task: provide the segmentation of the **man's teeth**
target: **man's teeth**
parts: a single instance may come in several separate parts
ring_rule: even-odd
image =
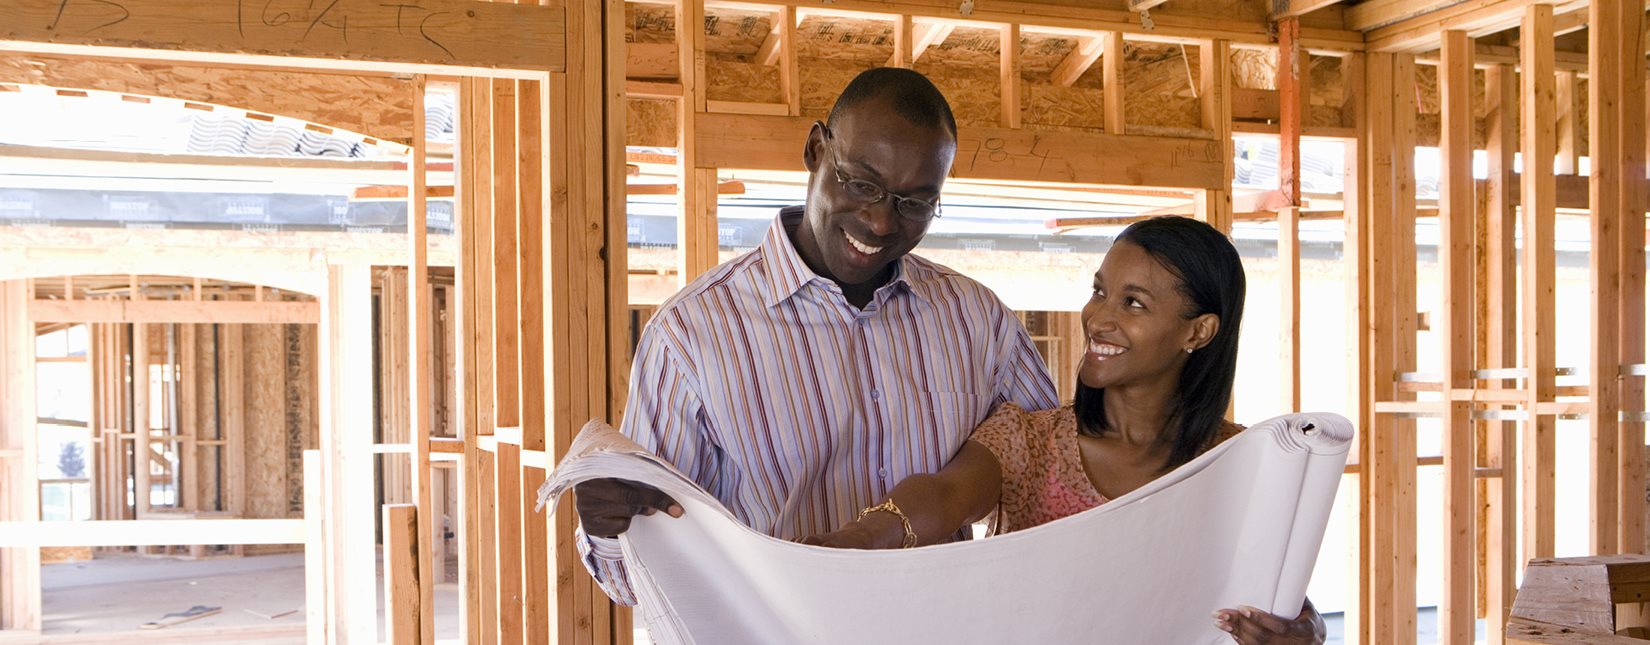
[[[1089,345],[1089,352],[1102,356],[1113,356],[1126,352],[1126,348],[1106,343],[1091,341]]]
[[[853,247],[861,253],[867,255],[872,255],[881,251],[883,247],[876,247],[870,246],[856,239],[845,231],[844,233],[846,238]]]

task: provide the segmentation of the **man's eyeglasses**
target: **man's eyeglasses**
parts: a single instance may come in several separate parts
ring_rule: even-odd
[[[916,222],[926,222],[940,215],[940,207],[937,199],[930,201],[902,196],[889,191],[879,184],[865,179],[850,177],[842,171],[833,145],[834,137],[827,127],[824,131],[827,148],[830,152],[833,173],[843,193],[849,197],[867,205],[879,203],[886,198],[892,198],[895,211],[904,218]]]

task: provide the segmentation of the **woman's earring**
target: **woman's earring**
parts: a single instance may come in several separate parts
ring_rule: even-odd
[[[1187,354],[1191,354],[1194,352],[1194,348],[1189,347],[1185,349]]]

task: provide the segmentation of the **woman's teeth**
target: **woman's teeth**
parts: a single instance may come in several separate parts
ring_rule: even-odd
[[[867,255],[872,255],[881,251],[883,247],[877,246],[870,246],[858,240],[844,230],[845,237],[854,248],[861,253]]]
[[[1127,351],[1127,349],[1119,346],[1101,342],[1090,341],[1088,351],[1102,357],[1108,357],[1118,355]]]

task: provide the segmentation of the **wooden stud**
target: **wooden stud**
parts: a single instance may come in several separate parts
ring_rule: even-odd
[[[799,116],[801,105],[800,92],[801,82],[796,47],[796,10],[794,6],[787,5],[781,9],[778,19],[784,27],[780,33],[781,52],[780,65],[781,83],[788,115]],[[902,15],[899,34],[907,35],[904,47],[909,48],[910,18]],[[900,47],[896,45],[896,51],[909,51]]]
[[[1282,409],[1289,412],[1299,412],[1301,408],[1301,349],[1300,318],[1301,309],[1300,240],[1300,208],[1291,206],[1280,209],[1278,213],[1278,240],[1279,284],[1281,292],[1279,318],[1280,389],[1282,394]]]
[[[1301,206],[1300,184],[1300,138],[1305,117],[1306,99],[1310,92],[1307,81],[1309,56],[1299,46],[1299,18],[1288,18],[1278,22],[1278,49],[1277,80],[1280,121],[1279,166],[1279,188],[1289,206]]]
[[[484,531],[475,511],[481,493],[477,475],[481,458],[478,447],[480,408],[478,401],[483,372],[478,368],[477,357],[488,346],[478,342],[479,330],[477,256],[478,219],[476,206],[478,145],[482,130],[478,124],[479,80],[461,79],[458,96],[455,150],[459,156],[455,201],[460,208],[455,214],[455,235],[458,239],[459,259],[455,268],[456,297],[454,354],[458,368],[456,392],[458,435],[462,442],[464,454],[459,474],[460,560],[459,582],[462,607],[461,615],[466,642],[483,642],[483,626],[492,619],[485,613],[482,589],[483,561],[479,556]]]
[[[1022,81],[1020,70],[1020,26],[1014,22],[1000,27],[1000,56],[999,69],[1001,113],[1000,122],[1004,128],[1019,128],[1021,124],[1021,109]]]
[[[1520,293],[1524,365],[1527,373],[1525,410],[1535,410],[1541,403],[1553,400],[1556,369],[1555,256],[1555,181],[1551,167],[1555,151],[1555,91],[1552,7],[1534,4],[1526,10],[1521,28],[1521,140],[1523,171],[1520,176],[1522,240]],[[1521,479],[1523,551],[1517,562],[1554,556],[1556,476],[1556,441],[1553,418],[1538,415],[1524,425]]]
[[[1646,53],[1644,8],[1625,2],[1618,7],[1619,54],[1618,137],[1610,141],[1618,146],[1619,188],[1616,198],[1618,218],[1618,263],[1617,323],[1619,346],[1615,348],[1613,364],[1618,365],[1615,409],[1629,414],[1617,424],[1618,509],[1616,547],[1620,553],[1639,553],[1645,550],[1645,500],[1646,494],[1645,425],[1633,416],[1645,409],[1644,377],[1622,373],[1618,367],[1645,362],[1646,243],[1636,232],[1645,230],[1647,189],[1646,182],[1646,101],[1645,95],[1646,67],[1641,64]]]
[[[1348,401],[1353,402],[1357,432],[1351,457],[1360,467],[1370,462],[1373,399],[1371,395],[1370,302],[1373,280],[1369,267],[1369,195],[1365,156],[1368,146],[1368,124],[1365,95],[1366,63],[1364,54],[1356,53],[1341,60],[1346,101],[1356,136],[1344,149],[1345,176],[1343,188],[1344,220],[1343,264],[1346,272],[1347,323],[1349,388]],[[1352,599],[1343,615],[1346,635],[1369,643],[1372,597],[1363,581],[1370,581],[1370,531],[1366,530],[1371,521],[1369,489],[1371,478],[1361,467],[1350,483],[1358,504],[1352,519],[1357,537],[1347,552],[1348,566],[1360,583],[1353,586]]]
[[[1620,201],[1623,174],[1621,97],[1624,89],[1622,79],[1624,26],[1620,22],[1620,0],[1596,0],[1588,5],[1589,80],[1588,91],[1590,158],[1590,235],[1589,272],[1592,285],[1591,307],[1588,422],[1591,434],[1590,459],[1592,465],[1590,495],[1591,521],[1591,554],[1619,553],[1617,526],[1619,503],[1619,423],[1616,415],[1619,409],[1620,293]],[[1632,59],[1638,65],[1642,52]]]
[[[423,638],[421,624],[428,620],[422,598],[424,574],[418,536],[422,522],[416,506],[408,504],[387,504],[382,507],[384,543],[384,552],[385,642],[392,645],[410,645],[433,642]]]
[[[1478,299],[1483,307],[1484,368],[1489,369],[1510,368],[1517,363],[1517,252],[1514,240],[1518,225],[1516,208],[1517,186],[1513,171],[1518,135],[1518,86],[1513,66],[1502,63],[1486,72],[1487,176],[1483,226],[1484,288]],[[1480,466],[1499,469],[1504,474],[1497,479],[1482,481],[1484,512],[1482,550],[1484,595],[1481,612],[1491,625],[1505,624],[1516,591],[1518,522],[1517,502],[1517,447],[1516,424],[1508,421],[1485,421]],[[1500,643],[1504,637],[1502,630],[1487,630],[1491,645]]]
[[[1415,371],[1417,364],[1416,338],[1418,333],[1415,224],[1417,215],[1415,205],[1416,185],[1413,152],[1415,146],[1417,108],[1412,94],[1405,91],[1397,95],[1393,111],[1394,170],[1396,226],[1392,243],[1394,277],[1396,300],[1390,308],[1397,321],[1392,325],[1398,337],[1393,345],[1396,372]],[[1391,468],[1397,490],[1397,536],[1416,535],[1417,526],[1415,425],[1413,421],[1400,421]],[[1394,552],[1398,566],[1394,578],[1394,605],[1398,643],[1412,643],[1416,632],[1417,613],[1413,602],[1401,602],[1397,600],[1414,596],[1416,584],[1416,541],[1400,537]],[[1394,58],[1394,88],[1415,87],[1414,57],[1401,55]]]
[[[243,325],[221,325],[219,333],[220,350],[219,403],[220,417],[226,446],[221,452],[225,457],[222,477],[226,490],[225,508],[233,517],[246,517],[247,510],[245,428],[245,350]],[[140,515],[147,509],[140,505]]]
[[[179,453],[181,464],[181,480],[176,482],[179,506],[184,511],[193,512],[199,510],[198,490],[199,464],[197,441],[199,437],[198,419],[195,413],[198,406],[198,389],[196,367],[198,363],[197,352],[196,326],[192,324],[181,325],[179,336],[181,348],[177,374],[181,387],[179,406],[182,413],[179,431],[184,437]],[[205,553],[196,553],[194,557],[199,557]]]
[[[386,536],[402,529],[401,523],[409,522],[413,525],[411,535],[399,536],[411,539],[412,573],[412,593],[416,595],[412,624],[398,626],[414,629],[420,643],[434,642],[433,616],[435,575],[429,572],[444,571],[444,563],[432,560],[433,524],[439,522],[440,514],[431,505],[429,440],[431,427],[432,325],[430,313],[434,310],[429,283],[427,260],[427,131],[425,118],[426,78],[416,77],[413,83],[413,135],[408,187],[408,260],[405,316],[407,327],[407,354],[406,391],[407,440],[414,446],[411,461],[411,494],[414,505],[411,510],[393,511],[386,506],[384,528]],[[390,558],[386,555],[386,593],[400,590],[405,580],[390,581]],[[386,539],[385,553],[401,557],[406,544],[391,545]],[[394,643],[399,633],[392,628],[388,637]]]
[[[1465,31],[1445,31],[1439,73],[1442,124],[1439,244],[1440,267],[1445,282],[1436,323],[1441,341],[1442,370],[1447,388],[1473,388],[1472,374],[1474,353],[1473,224],[1477,212],[1472,171],[1473,108],[1472,103],[1474,73],[1472,40]],[[1451,400],[1444,424],[1444,589],[1439,614],[1439,632],[1442,643],[1471,643],[1474,635],[1474,530],[1476,513],[1473,477],[1475,462],[1471,403]]]
[[[376,549],[372,441],[371,433],[357,431],[372,425],[372,394],[374,383],[371,350],[371,268],[363,265],[330,265],[328,271],[328,289],[323,305],[323,328],[320,335],[321,410],[325,410],[319,435],[320,453],[328,473],[326,491],[328,559],[326,568],[332,597],[329,612],[329,641],[377,641],[376,607],[379,590],[375,559],[359,555]],[[233,389],[226,385],[236,374],[225,367],[226,394]],[[238,453],[235,436],[230,434],[229,454]],[[227,413],[233,410],[226,398],[223,409]],[[226,357],[236,344],[226,343]],[[237,333],[229,326],[229,338]]]
[[[150,385],[150,356],[151,342],[150,325],[140,323],[131,325],[132,343],[132,377],[130,382],[133,416],[133,482],[134,512],[136,519],[143,519],[150,511],[152,497],[151,476],[152,441],[151,406],[153,402]],[[237,391],[235,426],[238,430],[240,418],[238,412],[241,408]],[[243,471],[237,466],[233,471],[238,479]],[[237,351],[234,359],[238,361],[240,356]],[[241,507],[235,507],[235,512],[240,512]]]
[[[519,102],[517,136],[520,215],[517,224],[519,278],[517,331],[523,340],[519,355],[521,379],[520,420],[524,444],[543,448],[547,412],[545,378],[546,348],[544,342],[544,229],[546,173],[545,154],[547,147],[543,120],[546,110],[543,82],[521,82],[518,91]],[[518,467],[514,470],[500,469],[500,477],[513,476],[515,481],[507,483],[518,499],[515,507],[500,505],[500,515],[511,514],[518,523],[522,548],[519,552],[525,643],[549,643],[550,631],[535,626],[554,624],[550,555],[553,546],[548,542],[547,519],[534,513],[532,496],[522,492],[535,490],[547,473]]]
[[[900,14],[895,17],[894,38],[894,51],[886,66],[893,67],[908,68],[912,67],[912,47],[914,43],[913,22],[911,16],[906,14]]]
[[[942,45],[957,26],[956,22],[943,21],[918,23],[914,28],[914,42],[910,59],[913,66],[919,61],[928,48]]]
[[[493,251],[495,371],[496,422],[498,426],[513,427],[519,425],[521,391],[520,386],[519,335],[515,325],[509,322],[517,319],[518,311],[516,236],[517,201],[516,144],[517,97],[515,81],[495,80],[493,84],[491,146],[493,161],[493,208]]]
[[[0,408],[0,485],[8,491],[0,497],[0,521],[34,521],[39,519],[40,507],[37,467],[38,459],[35,401],[35,328],[27,317],[27,305],[33,298],[28,280],[0,281],[0,390],[7,393],[7,404]],[[0,630],[20,630],[38,632],[42,627],[41,561],[39,547],[0,548]]]
[[[1556,93],[1555,98],[1557,112],[1556,141],[1556,159],[1554,165],[1554,173],[1562,175],[1579,175],[1580,144],[1582,133],[1581,113],[1586,107],[1577,72],[1572,70],[1557,71]]]
[[[1104,107],[1104,131],[1111,134],[1126,134],[1125,91],[1123,70],[1125,62],[1123,35],[1118,32],[1108,32],[1103,36],[1104,44],[1101,62],[1103,75],[1102,96]]]
[[[1199,217],[1221,231],[1230,234],[1232,223],[1231,185],[1236,170],[1232,137],[1232,80],[1230,70],[1230,44],[1223,40],[1214,40],[1201,44],[1199,50],[1200,62],[1199,95],[1202,126],[1209,131],[1219,146],[1220,161],[1222,176],[1216,189],[1203,191],[1201,198],[1196,205]]]
[[[304,535],[305,619],[306,643],[327,643],[329,624],[328,616],[329,596],[336,587],[327,577],[327,555],[325,494],[321,454],[318,450],[310,449],[303,452],[304,509]]]

